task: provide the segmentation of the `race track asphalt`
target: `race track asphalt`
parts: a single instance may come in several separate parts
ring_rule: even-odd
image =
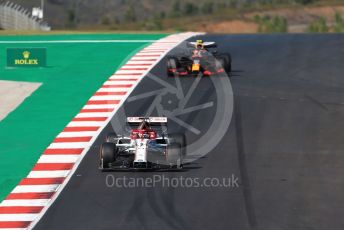
[[[234,111],[230,125],[225,135],[217,146],[210,153],[194,162],[186,165],[184,171],[174,172],[99,172],[98,167],[98,149],[105,136],[112,128],[111,124],[104,130],[83,160],[73,177],[57,199],[34,229],[39,230],[69,229],[78,230],[92,229],[103,230],[121,229],[125,230],[138,229],[228,229],[239,230],[254,229],[269,230],[344,229],[344,179],[344,143],[343,139],[344,125],[344,80],[343,76],[344,42],[344,35],[204,35],[202,39],[218,42],[221,51],[231,52],[233,60],[233,75],[231,80],[234,96]],[[151,178],[157,175],[173,178],[237,177],[240,185],[229,188],[217,187],[182,188],[164,187],[160,184],[153,188],[123,188],[106,186],[106,178],[109,174],[118,178],[125,176],[129,178]],[[195,105],[217,99],[209,78],[202,79],[189,103]],[[214,107],[182,117],[203,132],[211,126]],[[148,97],[143,99],[127,102],[123,107],[127,116],[135,116],[144,114],[155,97]],[[132,94],[137,95],[163,87],[153,83],[151,78],[145,78]],[[171,84],[175,84],[175,79],[166,77],[163,60],[151,73]],[[187,90],[195,79],[191,78],[182,78],[181,83]],[[167,106],[173,106],[174,99],[172,94],[166,94]],[[172,122],[169,128],[174,131],[183,131],[183,128]],[[188,141],[194,141],[196,136],[186,130]]]

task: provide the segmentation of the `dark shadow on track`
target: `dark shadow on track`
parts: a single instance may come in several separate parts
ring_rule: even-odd
[[[257,221],[256,217],[254,204],[252,196],[252,189],[250,185],[250,181],[248,173],[245,152],[244,135],[243,131],[242,122],[242,118],[240,104],[240,97],[235,98],[234,113],[235,130],[236,134],[237,150],[239,166],[240,170],[241,180],[242,189],[245,203],[246,211],[249,223],[252,229],[256,229],[257,225]]]

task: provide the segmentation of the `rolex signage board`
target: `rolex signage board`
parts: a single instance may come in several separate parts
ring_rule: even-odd
[[[8,48],[7,51],[7,67],[45,67],[46,65],[46,48]]]

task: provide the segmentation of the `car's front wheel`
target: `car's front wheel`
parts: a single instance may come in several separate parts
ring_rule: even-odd
[[[116,133],[112,132],[113,133],[108,133],[106,137],[106,142],[109,142],[117,144],[118,140],[118,137]]]
[[[168,77],[173,77],[177,75],[177,71],[180,66],[178,59],[174,57],[169,57],[167,61],[167,73]]]

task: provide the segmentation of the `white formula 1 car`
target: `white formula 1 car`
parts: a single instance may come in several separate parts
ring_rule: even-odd
[[[181,134],[167,134],[167,117],[151,117],[147,118],[143,117],[128,117],[127,121],[131,128],[129,135],[118,135],[115,133],[109,133],[106,138],[106,142],[101,145],[100,152],[100,169],[104,170],[147,169],[182,169],[182,160],[186,150],[186,143],[185,136]]]

